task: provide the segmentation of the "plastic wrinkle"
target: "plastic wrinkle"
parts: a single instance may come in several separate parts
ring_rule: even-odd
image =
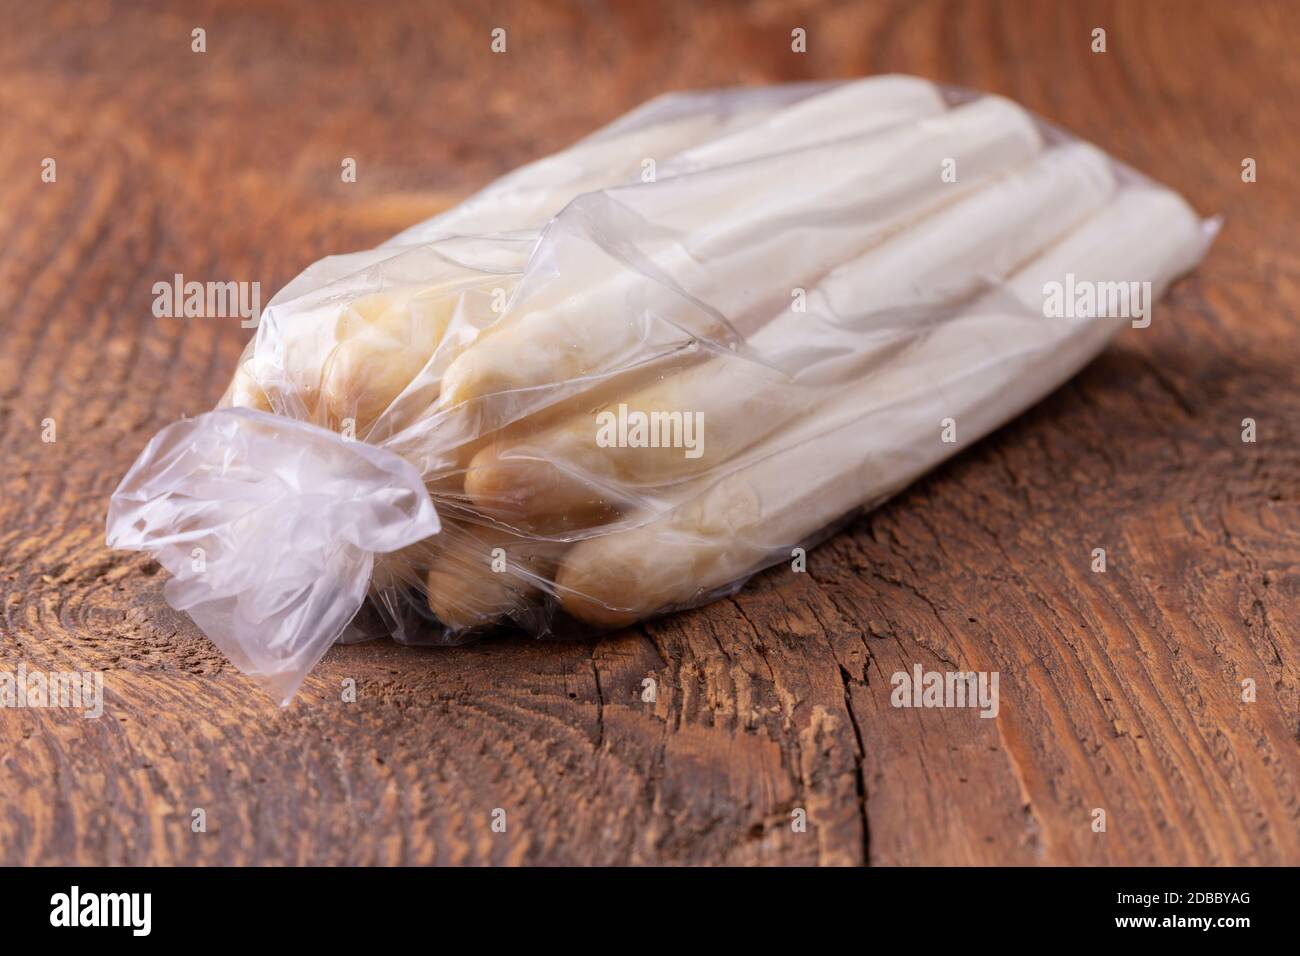
[[[439,533],[440,521],[415,467],[392,453],[298,421],[244,409],[228,409],[176,422],[154,437],[113,494],[108,515],[108,546],[151,552],[171,575],[164,592],[170,606],[188,613],[236,664],[288,702],[303,678],[354,617],[365,597],[374,554],[395,551]]]

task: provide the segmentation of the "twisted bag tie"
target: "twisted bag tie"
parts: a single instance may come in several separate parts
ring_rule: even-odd
[[[395,551],[440,532],[438,515],[415,466],[392,452],[300,421],[241,408],[214,411],[167,426],[150,441],[112,495],[107,520],[107,543],[111,548],[147,551],[172,575],[163,591],[169,606],[189,614],[201,629],[236,665],[286,705],[324,652],[342,635],[366,596],[375,554]]]

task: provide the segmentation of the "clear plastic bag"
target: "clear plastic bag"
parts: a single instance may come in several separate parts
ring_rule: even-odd
[[[458,643],[507,622],[541,634],[612,627],[713,600],[864,507],[871,507],[1015,415],[1076,373],[1124,324],[1149,325],[1153,301],[1203,256],[1218,224],[1200,221],[1180,198],[1008,102],[905,77],[675,95],[657,99],[567,150],[511,173],[461,204],[372,250],[322,259],[272,299],[217,411],[170,425],[150,442],[112,497],[108,544],[153,552],[172,576],[164,593],[241,667],[285,703],[332,643],[386,632],[406,643]]]

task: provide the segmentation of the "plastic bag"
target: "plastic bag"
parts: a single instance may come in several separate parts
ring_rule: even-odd
[[[151,441],[112,496],[108,544],[153,553],[172,576],[164,592],[239,666],[285,703],[331,644],[385,631],[404,643],[457,643],[511,621],[537,634],[611,627],[715,599],[863,508],[873,506],[1065,382],[1126,324],[1144,327],[1162,290],[1201,259],[1218,224],[1199,221],[1180,198],[1001,98],[937,87],[918,78],[882,77],[853,82],[673,95],[656,100],[567,150],[511,173],[463,203],[372,250],[323,259],[273,298],[218,410],[170,425]]]

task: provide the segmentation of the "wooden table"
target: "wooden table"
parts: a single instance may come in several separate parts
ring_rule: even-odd
[[[172,4],[6,5],[0,44],[0,431],[0,600],[0,669],[104,670],[107,713],[95,721],[61,710],[0,710],[0,863],[512,863],[1071,864],[1300,863],[1300,375],[1298,371],[1300,12],[1293,3],[816,3],[602,4],[360,4],[225,3],[178,12]],[[370,246],[519,163],[557,148],[663,90],[904,71],[1007,94],[1175,187],[1227,225],[1202,268],[1175,288],[1149,330],[1125,332],[1101,359],[1039,406],[811,554],[807,574],[769,571],[732,599],[584,644],[504,636],[462,649],[412,650],[384,642],[332,650],[290,708],[279,711],[163,600],[156,564],[102,544],[106,498],[151,433],[215,403],[248,334],[235,321],[154,319],[152,284],[173,276],[259,281],[267,296],[320,255]],[[1000,715],[890,707],[891,674],[922,668],[999,672]],[[508,54],[488,50],[493,27],[507,27]],[[808,53],[790,52],[792,28],[807,30]],[[341,182],[342,158],[357,159],[357,183]],[[1258,161],[1258,182],[1242,182],[1243,158]],[[1107,52],[1091,52],[1093,28],[1106,29]],[[357,680],[358,702],[341,702],[344,679]],[[193,28],[206,29],[206,53],[191,52]],[[1243,418],[1257,421],[1258,441],[1242,442]],[[44,158],[56,159],[57,182],[41,182]],[[1107,550],[1106,573],[1092,571],[1094,547]],[[657,701],[641,701],[645,679],[657,681]]]

